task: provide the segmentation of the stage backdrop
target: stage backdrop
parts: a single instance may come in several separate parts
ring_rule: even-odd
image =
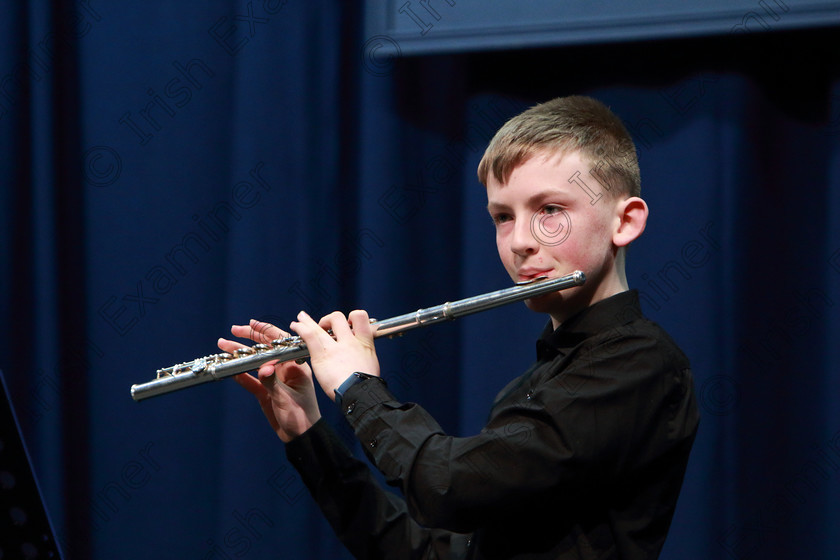
[[[746,11],[712,34],[512,50],[501,39],[491,48],[393,58],[383,46],[388,38],[366,36],[362,4],[335,1],[63,2],[0,2],[0,195],[2,319],[0,358],[67,559],[216,558],[347,558],[300,482],[251,397],[229,380],[135,403],[128,388],[153,378],[158,368],[213,352],[232,324],[258,318],[287,325],[301,308],[313,315],[362,307],[381,319],[510,285],[495,255],[494,234],[474,171],[487,140],[508,117],[537,102],[572,93],[597,96],[624,118],[637,142],[651,215],[647,231],[629,252],[629,277],[649,315],[667,328],[692,359],[703,420],[663,559],[680,560],[775,558],[833,559],[840,556],[840,405],[840,305],[840,56],[837,29],[785,25],[795,3],[756,2],[764,27],[727,32],[745,21]],[[424,404],[452,434],[478,431],[496,391],[529,364],[543,319],[517,305],[377,343],[384,374],[399,398]],[[325,399],[322,410],[358,453],[351,435]],[[439,22],[456,2],[438,5]]]

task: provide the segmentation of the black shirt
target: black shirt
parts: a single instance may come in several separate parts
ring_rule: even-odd
[[[388,483],[399,488],[405,500],[379,487],[364,463],[353,458],[323,420],[287,445],[287,454],[346,547],[358,558],[519,558],[648,560],[657,558],[669,529],[699,419],[688,360],[664,331],[641,315],[637,292],[628,291],[599,302],[570,319],[553,332],[549,325],[537,343],[537,362],[500,392],[481,433],[468,437],[447,436],[425,410],[416,404],[398,402],[380,380],[365,380],[346,391],[343,410],[370,460],[384,475]]]

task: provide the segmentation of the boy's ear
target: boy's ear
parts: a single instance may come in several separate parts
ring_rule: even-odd
[[[621,247],[627,246],[641,235],[645,228],[648,215],[648,207],[644,200],[638,197],[630,197],[618,203],[616,207],[616,216],[618,219],[618,226],[613,235],[613,242],[616,246]]]

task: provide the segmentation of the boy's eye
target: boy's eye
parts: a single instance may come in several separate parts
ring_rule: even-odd
[[[493,223],[497,225],[499,225],[506,222],[510,220],[510,215],[506,214],[497,214],[492,216]]]
[[[559,213],[563,211],[563,207],[556,205],[547,205],[542,208],[540,212],[543,214],[550,215]]]

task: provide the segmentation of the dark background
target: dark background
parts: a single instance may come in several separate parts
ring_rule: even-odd
[[[250,396],[229,379],[135,404],[128,388],[154,378],[155,369],[214,352],[216,339],[252,316],[286,326],[301,308],[313,315],[362,307],[380,319],[510,285],[498,263],[484,192],[474,173],[487,140],[506,119],[534,103],[567,94],[593,94],[623,118],[637,141],[650,217],[647,232],[630,250],[628,275],[650,317],[664,325],[692,359],[702,421],[664,559],[840,558],[840,507],[840,349],[840,37],[835,26],[784,27],[784,14],[752,33],[715,33],[535,48],[472,50],[392,58],[373,55],[361,4],[353,2],[147,2],[132,4],[91,2],[4,2],[0,22],[0,289],[0,359],[65,556],[75,559],[346,558]],[[400,398],[423,403],[451,433],[467,435],[479,429],[495,392],[528,365],[542,321],[519,304],[377,343],[385,377]],[[352,435],[325,401],[321,408],[351,445]]]

